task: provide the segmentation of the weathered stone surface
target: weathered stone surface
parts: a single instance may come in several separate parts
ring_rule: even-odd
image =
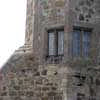
[[[100,43],[100,8],[100,4],[99,0],[27,0],[27,9],[26,28],[25,45],[21,47],[17,50],[15,52],[0,71],[0,100],[99,100],[100,98]],[[90,54],[91,58],[90,60],[80,59],[73,59],[72,52],[72,44],[73,38],[72,34],[74,25],[76,27],[81,27],[87,29],[87,28],[92,29],[91,38],[91,47]],[[48,50],[48,33],[47,35],[48,30],[57,29],[59,29],[63,27],[64,29],[64,56],[60,56],[52,57],[49,59],[50,57],[47,58]]]

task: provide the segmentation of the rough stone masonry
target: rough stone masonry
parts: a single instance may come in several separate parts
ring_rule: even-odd
[[[27,8],[26,29],[25,44],[17,50],[15,52],[9,59],[3,67],[0,72],[0,100],[99,100],[100,98],[100,0],[27,0]],[[59,36],[60,31],[63,33],[64,37]],[[57,35],[50,35],[51,37],[48,36],[49,33],[54,33]],[[49,55],[53,53],[55,55]],[[85,35],[83,34],[88,33]],[[58,55],[61,54],[63,55]]]

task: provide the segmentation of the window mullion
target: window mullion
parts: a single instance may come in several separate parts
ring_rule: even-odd
[[[84,31],[82,29],[81,32],[80,37],[81,35],[80,40],[80,57],[83,57],[83,37]]]
[[[58,34],[56,28],[54,32],[55,34],[55,43],[56,53],[56,57],[58,54]]]

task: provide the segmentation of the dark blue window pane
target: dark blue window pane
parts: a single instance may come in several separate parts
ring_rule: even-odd
[[[90,32],[84,32],[83,35],[82,43],[83,45],[83,55],[84,57],[88,57],[89,55],[90,42]]]
[[[74,31],[73,36],[73,56],[80,56],[80,33],[81,35],[80,31]]]

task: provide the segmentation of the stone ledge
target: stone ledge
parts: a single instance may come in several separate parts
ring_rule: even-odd
[[[23,53],[27,53],[32,52],[32,48],[33,50],[32,45],[26,45],[25,43],[25,45],[21,47],[17,50],[16,50],[14,54]]]

